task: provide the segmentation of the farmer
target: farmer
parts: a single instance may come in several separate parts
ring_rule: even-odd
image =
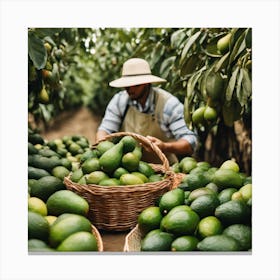
[[[123,90],[115,94],[108,105],[103,119],[98,129],[96,137],[97,141],[112,133],[121,131],[137,133],[146,137],[152,142],[154,142],[168,158],[170,165],[177,161],[177,156],[185,156],[192,155],[197,145],[197,137],[195,133],[188,129],[184,120],[183,105],[177,98],[170,93],[160,88],[152,86],[152,83],[159,83],[166,82],[166,80],[151,74],[150,66],[146,60],[138,58],[132,58],[123,63],[122,77],[109,83],[110,87],[123,88]],[[154,162],[154,159],[149,159],[146,154],[146,160],[150,160]]]

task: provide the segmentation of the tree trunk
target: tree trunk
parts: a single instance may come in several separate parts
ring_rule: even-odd
[[[228,127],[221,123],[219,125],[215,136],[213,132],[209,133],[205,140],[202,150],[199,155],[204,154],[204,160],[208,162],[212,165],[218,167],[226,160],[231,159],[235,160],[238,164],[240,168],[240,172],[245,172],[248,176],[251,175],[252,160],[251,137],[251,130],[246,127],[243,121],[240,120],[235,122],[233,127]]]

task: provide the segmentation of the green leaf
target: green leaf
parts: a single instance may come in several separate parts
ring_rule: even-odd
[[[64,29],[62,28],[36,28],[35,31],[39,37],[43,38],[43,37],[47,36],[51,36],[57,33],[59,33]]]
[[[173,33],[172,34],[170,40],[172,50],[173,49],[181,48],[180,47],[181,45],[186,36],[185,29],[180,29],[178,30]]]
[[[246,68],[241,68],[241,72],[243,73],[243,78],[241,84],[241,93],[239,98],[238,98],[241,105],[242,106],[246,106],[248,102],[248,100],[251,96],[252,92],[252,87],[251,80],[249,76],[248,71]]]
[[[199,37],[201,33],[201,31],[199,31],[197,32],[187,39],[187,41],[183,49],[180,60],[179,64],[182,65],[185,61],[187,58],[188,52],[190,48]]]
[[[176,58],[176,56],[172,56],[168,58],[163,61],[160,68],[160,74],[162,78],[166,79],[168,77],[169,73],[171,70],[173,66],[174,62]]]
[[[207,41],[206,47],[205,45],[202,50],[209,56],[212,57],[219,58],[217,57],[222,57],[222,54],[218,51],[217,47],[217,43],[223,36],[224,38],[224,34],[218,34],[218,35],[214,37]]]
[[[29,56],[32,61],[34,65],[37,69],[43,69],[46,64],[47,58],[47,54],[43,41],[36,36],[33,32],[28,32],[28,52]]]
[[[252,29],[250,28],[249,27],[246,31],[245,41],[247,49],[248,48],[252,48]]]
[[[205,71],[202,77],[200,84],[200,91],[205,101],[206,99],[207,101],[208,95],[207,97],[206,82],[207,78],[209,74],[212,70],[212,67],[211,67]]]
[[[165,47],[163,46],[161,42],[159,42],[157,43],[155,49],[154,47],[151,55],[150,66],[152,69],[155,65],[161,58],[165,51]]]
[[[44,120],[46,121],[44,122],[49,122],[51,118],[51,115],[48,109],[47,110],[47,106],[43,104],[39,104],[39,107]]]
[[[215,66],[214,69],[215,73],[216,72],[222,71],[220,70],[227,67],[226,66],[228,63],[228,61],[230,53],[229,52],[227,53],[221,58],[219,60]]]
[[[243,71],[243,76],[242,85],[247,93],[247,97],[250,97],[252,93],[252,85],[251,78],[250,78],[248,70],[245,68],[240,69]]]
[[[124,42],[130,42],[130,38],[128,34],[123,30],[125,29],[118,29],[118,35],[121,41]]]
[[[58,65],[59,64],[55,63],[53,64],[52,75],[52,80],[53,84],[57,84],[59,82],[60,78],[59,70]]]
[[[195,94],[195,90],[194,90],[197,83],[199,79],[202,74],[202,72],[204,71],[200,70],[198,71],[194,74],[192,75],[188,81],[187,88],[187,93],[188,101],[191,103],[193,100]]]
[[[239,72],[239,67],[236,67],[236,68],[233,72],[230,78],[226,91],[226,100],[229,101],[232,99],[233,92],[235,88],[236,81],[238,72]]]
[[[202,45],[203,45],[205,40],[207,40],[208,36],[208,33],[204,31],[203,33],[202,31],[202,35],[199,40],[199,44]]]
[[[201,61],[198,54],[194,54],[190,56],[189,56],[182,66],[181,65],[180,74],[183,78],[184,77],[191,74],[200,66],[201,66]]]
[[[246,44],[244,38],[245,40],[245,31],[244,31],[237,40],[233,47],[233,48],[230,55],[229,64],[230,64],[235,61],[235,60],[242,51],[246,48]]]
[[[184,118],[187,125],[189,125],[191,121],[191,116],[189,108],[190,106],[189,101],[187,95],[184,100]]]
[[[231,31],[232,36],[230,42],[230,50],[231,52],[233,48],[239,38],[242,34],[244,31],[245,33],[246,28],[233,28]]]
[[[236,96],[241,105],[244,105],[241,102],[242,99],[241,84],[243,77],[243,73],[241,68],[240,71],[239,70],[236,86]]]

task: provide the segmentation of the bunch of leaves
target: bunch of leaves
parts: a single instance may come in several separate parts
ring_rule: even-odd
[[[91,30],[89,29],[65,28],[30,28],[28,31],[28,110],[35,118],[35,120],[42,120],[46,124],[55,116],[64,110],[70,109],[77,106],[81,106],[84,102],[83,98],[90,90],[84,91],[84,81],[89,80],[90,73],[87,72],[87,67],[81,66],[81,58],[87,63],[85,47],[85,43],[84,39],[87,38]],[[78,75],[83,78],[79,79]]]
[[[222,28],[220,29],[182,29],[172,34],[172,45],[177,48],[179,61],[175,67],[180,71],[181,85],[185,90],[185,118],[187,123],[191,126],[193,125],[191,117],[193,112],[200,106],[210,106],[215,108],[220,116],[217,121],[221,121],[228,126],[232,126],[235,121],[240,119],[250,111],[252,94],[251,75],[251,28]],[[217,75],[223,79],[223,88],[220,93],[220,96],[209,96],[207,89],[207,84],[211,75]],[[217,42],[228,34],[230,33],[229,48],[222,54],[217,47]]]

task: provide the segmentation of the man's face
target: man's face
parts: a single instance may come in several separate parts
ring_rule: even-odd
[[[143,96],[149,89],[149,84],[143,84],[139,85],[128,87],[125,88],[129,95],[130,99],[134,100],[138,100],[143,97]]]

